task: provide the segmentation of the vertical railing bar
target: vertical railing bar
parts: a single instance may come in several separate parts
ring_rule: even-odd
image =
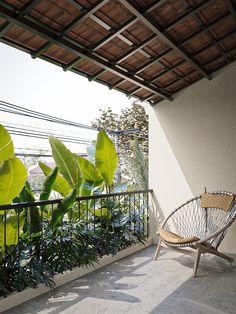
[[[29,234],[30,238],[30,242],[29,253],[30,261],[32,260],[32,246],[33,248],[32,239],[32,226],[31,217],[32,217],[31,213],[32,207],[27,207],[27,211],[29,215],[28,214],[29,220],[29,226],[30,236]],[[32,266],[31,261],[30,264],[30,276],[32,276]]]
[[[55,241],[54,226],[52,223],[52,245],[54,246]],[[52,202],[51,206],[52,218],[54,215],[54,207]],[[53,278],[54,276],[54,269],[52,266],[52,273],[51,274]]]
[[[121,222],[121,216],[122,212],[121,205],[121,197],[119,194],[118,198],[118,202],[119,214],[119,226]]]
[[[89,227],[89,220],[88,205],[88,200],[86,200],[86,231],[88,231]]]
[[[69,210],[70,215],[69,220],[69,230],[70,230],[69,234],[70,240],[72,240],[72,236],[73,232],[72,227],[72,216],[73,212],[72,205]]]
[[[136,194],[134,194],[134,207],[133,211],[134,215],[134,230],[133,231],[135,236],[136,226],[136,222],[137,224],[136,217]]]
[[[118,199],[118,210],[119,220],[118,218],[119,223],[119,227],[120,227],[121,219],[122,212],[121,205],[121,199],[119,194]],[[124,232],[124,227],[122,227],[122,231]],[[122,247],[121,248],[119,244],[119,250],[123,248]]]
[[[107,255],[109,251],[108,250],[108,244],[109,246],[108,242],[109,226],[109,218],[108,220],[109,213],[109,198],[107,195],[106,199],[107,207],[106,223],[106,253]]]
[[[106,225],[108,231],[109,229],[109,218],[108,220],[109,213],[109,198],[107,195],[106,199],[107,207],[107,215],[106,216],[107,224]]]
[[[5,291],[7,291],[7,263],[8,265],[7,260],[7,226],[6,221],[7,223],[7,217],[6,210],[4,210],[4,277]],[[5,295],[6,297],[6,292]]]
[[[128,195],[128,204],[129,220],[129,240],[131,243],[132,229],[132,220],[131,205],[131,197],[132,196]]]
[[[127,221],[127,225],[126,224],[125,229],[126,235],[129,237],[127,238],[129,245],[130,243],[130,231],[129,233],[130,229],[129,231],[130,227],[130,221],[129,210],[128,205],[127,198],[128,197],[124,196],[124,212],[126,221]],[[127,220],[127,216],[128,216],[128,220]]]
[[[140,238],[141,236],[141,193],[138,193],[138,217],[139,215],[138,222],[139,236]]]
[[[146,235],[145,232],[146,234],[145,229],[145,215],[146,217],[145,212],[146,205],[144,201],[145,201],[145,193],[142,193],[142,232],[144,239]]]
[[[149,234],[149,192],[146,192],[146,207],[145,205],[146,209],[146,237],[148,240]]]
[[[16,254],[17,264],[18,271],[17,278],[17,290],[19,293],[20,289],[20,245],[19,241],[20,237],[20,219],[19,208],[17,211],[17,245],[16,243],[17,250]]]
[[[100,199],[97,200],[100,200],[100,226],[99,231],[100,241],[102,238],[102,241],[99,243],[104,244],[102,242],[103,240],[102,235],[102,208],[103,202],[101,197]],[[101,254],[101,250],[99,253]],[[99,209],[99,206],[98,207]]]
[[[93,200],[93,229],[95,233],[96,227],[96,209],[95,211],[96,207],[95,204],[96,206],[96,200]]]
[[[78,198],[77,202],[78,204],[78,216],[80,222],[81,219],[81,202]]]
[[[43,272],[43,261],[44,245],[44,220],[43,209],[41,205],[40,207],[40,211],[41,225],[41,229],[40,246],[40,255],[39,257],[40,261],[40,265],[41,275]]]

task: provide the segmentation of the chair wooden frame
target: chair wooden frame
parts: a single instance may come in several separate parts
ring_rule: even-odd
[[[196,197],[183,204],[176,209],[165,219],[157,233],[160,237],[155,253],[154,260],[159,256],[162,245],[162,243],[179,251],[188,253],[184,248],[190,248],[195,250],[195,258],[193,272],[193,277],[196,277],[201,254],[210,253],[228,260],[231,264],[234,259],[218,251],[218,248],[231,224],[236,220],[236,199],[234,194],[229,192],[212,192],[211,195],[219,195],[221,196],[228,195],[232,196],[232,201],[228,210],[224,212],[221,208],[215,207],[201,208],[201,202],[202,194]],[[160,230],[167,230],[168,233],[170,229],[170,234],[177,237],[177,241],[173,241],[172,240],[160,235]],[[190,242],[184,243],[184,239],[193,235],[196,237]],[[184,221],[185,213],[187,218],[187,231],[184,230]],[[170,226],[174,226],[178,233],[172,233]],[[178,237],[182,238],[181,243],[178,243]],[[217,221],[217,214],[220,217]],[[178,223],[180,219],[182,223]],[[222,219],[222,225],[220,226],[221,221]],[[204,219],[204,222],[200,221]]]

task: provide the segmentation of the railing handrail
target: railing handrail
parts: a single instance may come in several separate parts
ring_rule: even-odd
[[[36,202],[28,202],[16,203],[4,205],[0,205],[0,211],[2,210],[17,209],[27,207],[47,205],[60,203],[62,200],[62,198],[58,199],[48,200],[34,201]],[[120,196],[137,194],[146,193],[151,193],[154,191],[151,189],[145,189],[143,190],[137,190],[125,192],[114,193],[100,194],[88,196],[80,196],[76,198],[76,201],[90,200],[93,199],[99,199],[103,198]]]

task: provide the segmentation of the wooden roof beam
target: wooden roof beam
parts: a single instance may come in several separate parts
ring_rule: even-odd
[[[132,13],[136,16],[148,27],[162,40],[166,43],[179,54],[195,68],[204,76],[210,80],[211,76],[205,71],[201,68],[199,64],[192,60],[191,58],[188,54],[183,48],[179,47],[177,43],[175,43],[173,39],[166,35],[151,21],[151,19],[145,16],[137,9],[135,7],[131,2],[132,1],[123,0],[119,0],[121,4],[125,6]]]
[[[229,8],[230,13],[234,18],[236,21],[236,13],[235,9],[231,0],[226,0],[227,2],[227,4]]]
[[[83,6],[78,3],[77,1],[73,0],[67,0],[67,2],[68,2],[75,7],[80,10],[84,10]]]
[[[93,51],[97,50],[101,47],[107,43],[111,40],[119,35],[129,27],[138,21],[138,18],[136,17],[134,17],[132,18],[123,24],[118,27],[117,29],[111,30],[111,34],[109,34],[95,45],[93,47],[91,50]]]
[[[31,1],[22,7],[24,8],[20,10],[22,11],[17,11],[17,15],[23,15],[21,16],[27,15],[30,10],[34,8],[33,7],[41,0],[31,0]],[[0,37],[4,35],[9,29],[12,25],[11,22],[5,22],[0,28]],[[13,8],[9,3],[9,8],[11,9]]]
[[[19,15],[27,15],[38,3],[42,0],[32,0],[27,3],[26,4],[23,8],[19,13],[21,14]]]
[[[209,28],[206,28],[206,32],[211,40],[214,46],[219,50],[220,50],[221,53],[224,58],[225,58],[226,62],[226,63],[231,61],[230,60],[229,56],[225,53],[225,51],[218,41],[213,35]],[[193,18],[195,18],[201,23],[205,26],[203,27],[207,27],[207,26],[196,13]]]
[[[129,51],[122,56],[118,59],[115,62],[115,64],[121,63],[123,61],[127,58],[134,54],[135,53],[139,51],[152,42],[156,37],[156,35],[153,35],[151,36],[142,42],[140,45],[136,45],[134,44]]]
[[[4,5],[0,5],[0,16],[7,20],[32,32],[44,38],[48,41],[54,44],[58,45],[67,50],[86,60],[88,60],[96,65],[105,69],[116,75],[137,85],[161,97],[163,97],[169,100],[173,100],[169,93],[162,92],[157,88],[151,87],[143,82],[143,81],[139,79],[134,77],[130,77],[127,72],[111,64],[105,60],[98,56],[86,51],[86,50],[70,42],[66,38],[55,37],[55,34],[46,30],[35,23],[22,16],[16,16],[14,10],[7,9]]]
[[[122,32],[126,30],[129,27],[138,21],[140,19],[137,17],[132,17],[131,19],[126,22],[122,25],[117,28],[118,29],[111,30],[111,34],[109,34],[93,47],[93,50],[97,50],[115,37],[120,37]],[[150,10],[151,10],[156,7],[157,4],[154,4],[150,6],[145,12],[147,12]],[[123,37],[122,40],[124,41],[128,40]],[[161,1],[157,2],[160,6],[159,2],[163,2]],[[100,25],[102,25],[101,23]],[[107,27],[106,29],[108,29]],[[156,38],[156,35],[155,36]]]
[[[189,36],[180,42],[179,45],[183,46],[184,45],[188,43],[190,41],[195,37],[201,34],[201,33],[205,33],[206,31],[212,27],[213,27],[223,20],[229,17],[230,15],[231,14],[227,13],[223,15],[215,19],[215,20],[208,24],[203,27],[199,30],[193,34]]]
[[[61,33],[61,37],[62,36],[66,33],[70,31],[76,26],[79,24],[83,23],[86,19],[90,17],[98,10],[108,2],[110,0],[99,0],[93,5],[92,6],[89,11],[86,11],[79,16],[77,17],[70,23],[65,28]]]
[[[154,3],[156,4],[150,6],[143,11],[146,12],[150,12],[154,10],[166,2],[166,0],[161,0],[157,1],[157,3]]]
[[[135,73],[138,74],[154,64],[158,62],[165,56],[172,52],[173,50],[174,49],[170,48],[169,49],[162,53],[158,56],[154,58],[147,63],[142,66],[137,70],[136,69]]]
[[[210,0],[206,1],[202,4],[194,8],[188,7],[191,8],[191,11],[188,11],[184,14],[178,18],[176,19],[165,27],[165,33],[170,30],[174,27],[179,23],[187,18],[192,16],[202,10],[208,7],[214,3],[215,3],[215,0]]]

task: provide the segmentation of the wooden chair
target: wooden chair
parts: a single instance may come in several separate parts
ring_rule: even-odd
[[[230,257],[218,251],[218,247],[224,238],[229,226],[233,223],[236,218],[236,199],[234,194],[229,192],[218,192],[206,193],[206,192],[201,195],[194,198],[185,203],[173,211],[162,224],[157,233],[160,237],[160,239],[156,250],[154,259],[156,260],[160,252],[162,244],[163,243],[168,246],[179,249],[188,247],[196,250],[193,274],[193,277],[196,277],[198,267],[200,259],[202,253],[210,253],[221,257],[232,263],[233,259]]]

